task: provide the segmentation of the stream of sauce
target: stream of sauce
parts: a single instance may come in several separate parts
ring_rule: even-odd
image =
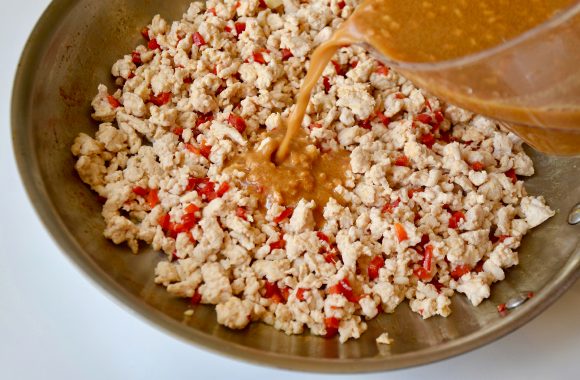
[[[334,196],[333,187],[343,182],[349,163],[347,152],[329,152],[318,157],[313,151],[307,137],[300,129],[312,91],[332,57],[341,46],[353,44],[364,44],[372,47],[384,56],[394,60],[409,62],[434,62],[447,60],[478,52],[497,45],[519,35],[550,18],[558,11],[574,3],[574,0],[481,0],[476,2],[468,0],[416,0],[411,1],[391,0],[365,0],[334,34],[330,40],[322,44],[313,52],[310,62],[310,67],[299,92],[293,112],[287,121],[287,128],[284,137],[270,135],[255,149],[233,160],[232,166],[247,173],[246,183],[266,193],[273,192],[278,194],[282,203],[290,205],[302,198],[315,200],[319,209],[323,208],[330,196]]]

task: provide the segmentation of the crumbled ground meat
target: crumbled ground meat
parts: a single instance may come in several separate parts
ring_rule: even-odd
[[[256,144],[260,132],[280,127],[282,118],[288,117],[308,64],[308,56],[352,11],[359,0],[284,1],[283,7],[271,11],[258,0],[213,0],[192,3],[181,21],[169,23],[157,15],[144,32],[148,40],[113,65],[117,90],[100,85],[93,103],[93,118],[102,123],[94,138],[81,133],[72,148],[80,178],[104,199],[105,236],[117,244],[126,243],[137,254],[140,241],[168,254],[155,270],[155,281],[177,296],[216,306],[219,322],[231,328],[243,328],[251,321],[261,321],[289,334],[303,333],[305,326],[315,335],[339,335],[341,342],[360,336],[366,329],[366,321],[381,312],[392,313],[404,299],[424,318],[450,315],[450,298],[455,291],[464,293],[475,306],[490,295],[490,284],[503,279],[505,269],[518,263],[517,249],[524,234],[554,214],[540,197],[528,196],[519,176],[533,175],[533,164],[523,151],[521,141],[490,120],[443,103],[414,86],[393,70],[386,70],[366,50],[355,46],[341,48],[313,93],[304,126],[318,150],[344,149],[352,153],[346,182],[335,189],[347,204],[331,199],[324,208],[321,228],[312,223],[313,204],[304,200],[297,205],[270,204],[264,218],[256,218],[259,203],[246,189],[236,187],[235,174],[222,171],[228,159]],[[295,207],[294,214],[279,221],[287,206]],[[232,113],[245,122],[231,124]],[[391,342],[384,334],[378,343]]]

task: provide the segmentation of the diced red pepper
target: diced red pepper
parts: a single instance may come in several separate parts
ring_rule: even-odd
[[[323,251],[323,256],[326,262],[329,263],[336,264],[339,260],[339,255],[338,251],[336,247],[331,247],[330,249],[324,252]]]
[[[145,188],[138,186],[137,186],[131,190],[137,195],[144,197],[148,195],[149,194],[149,190]]]
[[[497,311],[501,314],[505,313],[507,309],[506,304],[504,303],[497,305]]]
[[[433,247],[432,245],[427,245],[425,248],[423,261],[422,266],[415,271],[415,274],[422,280],[428,280],[431,276],[432,269]]]
[[[394,162],[395,165],[398,166],[408,167],[410,163],[408,157],[404,155],[401,155],[397,157]]]
[[[389,125],[391,121],[389,117],[387,117],[384,113],[380,112],[378,112],[377,111],[376,116],[381,122],[382,123],[386,126],[388,126]]]
[[[272,283],[268,281],[265,282],[264,291],[264,297],[272,299],[274,303],[282,303],[284,302],[284,298],[281,291],[276,283]]]
[[[445,119],[445,118],[442,112],[440,111],[436,111],[434,114],[435,120],[438,124],[442,123]]]
[[[288,207],[277,216],[274,220],[275,223],[280,223],[286,219],[291,217],[294,210],[293,208],[289,207]]]
[[[340,324],[340,320],[338,318],[332,317],[328,317],[330,318],[325,318],[324,323],[325,323],[326,333],[325,337],[327,338],[331,338],[337,335]]]
[[[108,102],[113,108],[117,108],[121,106],[121,105],[120,101],[113,96],[112,95],[108,95],[107,98]]]
[[[212,7],[213,8],[208,8],[207,11],[208,12],[214,15],[215,16],[217,16],[216,9]]]
[[[384,206],[383,205],[382,211],[383,213],[387,213],[391,214],[394,210],[399,204],[400,203],[400,199],[396,199],[395,201],[388,203]]]
[[[216,193],[218,197],[220,197],[221,198],[230,188],[229,184],[227,182],[223,182],[218,189]]]
[[[333,65],[335,69],[337,75],[344,75],[345,73],[344,69],[342,67],[337,61],[333,60],[331,60],[331,62]]]
[[[293,57],[293,55],[290,49],[284,48],[282,50],[281,48],[282,56],[282,61],[285,61],[292,57]]]
[[[202,35],[198,32],[195,32],[193,35],[193,43],[198,47],[202,47],[200,46],[206,45],[206,42]]]
[[[205,142],[202,142],[200,146],[200,154],[208,160],[211,153],[212,146],[210,145],[206,145]]]
[[[266,61],[262,53],[263,52],[256,52],[254,53],[253,54],[253,58],[255,62],[262,64],[266,64]]]
[[[160,46],[157,41],[156,39],[151,39],[148,43],[148,48],[151,50],[155,50],[160,48]]]
[[[461,211],[454,211],[449,220],[448,227],[454,229],[458,228],[458,226],[461,220],[465,220],[465,214]]]
[[[242,22],[235,22],[234,24],[236,32],[238,35],[245,31],[246,29],[246,23]]]
[[[177,127],[173,129],[172,132],[176,135],[180,137],[182,136],[184,129],[180,127]]]
[[[168,230],[170,225],[170,215],[168,214],[163,214],[159,217],[158,221],[158,225],[164,230]]]
[[[185,208],[185,212],[189,214],[193,214],[199,211],[200,209],[199,207],[194,204],[190,204]]]
[[[367,130],[371,130],[372,128],[371,122],[370,118],[363,120],[358,123],[358,125],[362,128]]]
[[[436,140],[433,134],[429,133],[425,133],[427,134],[423,134],[420,138],[420,142],[429,148],[433,148],[432,147],[436,141]]]
[[[284,249],[286,244],[286,241],[282,239],[279,240],[275,242],[271,243],[270,244],[270,248],[271,250],[278,249]]]
[[[328,93],[330,91],[331,87],[330,81],[328,77],[324,76],[323,79],[323,85],[326,93]]]
[[[379,277],[379,271],[384,265],[385,261],[382,255],[377,255],[370,261],[367,272],[368,272],[368,276],[371,281]]]
[[[431,116],[427,114],[420,114],[415,117],[415,120],[420,122],[424,124],[431,124],[432,120]]]
[[[245,208],[243,207],[237,207],[236,212],[236,216],[244,220],[247,220],[247,212]]]
[[[259,0],[259,7],[264,9],[267,8],[268,8],[267,3],[266,5],[265,0]]]
[[[158,95],[154,95],[150,97],[150,102],[159,107],[168,103],[171,101],[172,94],[169,92],[165,92],[167,93],[162,93]]]
[[[348,300],[351,302],[358,302],[358,297],[355,295],[349,280],[345,277],[337,283],[329,288],[328,291],[329,294],[340,294],[344,296]]]
[[[147,200],[151,208],[153,208],[157,205],[159,204],[158,190],[156,189],[151,189],[148,194]]]
[[[385,75],[385,76],[389,74],[389,68],[383,64],[379,62],[378,65],[377,69],[375,71],[376,73],[381,75]]]
[[[337,4],[339,8],[339,9],[343,9],[346,5],[345,1],[341,1],[337,3]]]
[[[245,120],[241,117],[240,116],[233,113],[229,113],[231,114],[228,117],[228,123],[238,131],[238,132],[243,133],[246,129],[247,128]]]
[[[141,30],[141,34],[145,40],[149,41],[150,37],[149,36],[149,29],[146,27],[145,27]]]
[[[410,199],[412,198],[415,193],[418,193],[423,191],[423,188],[419,187],[417,188],[412,188],[407,190],[407,194]]]
[[[394,226],[396,235],[399,242],[400,242],[404,241],[408,239],[408,236],[405,229],[403,225],[399,223],[395,223]]]
[[[193,305],[197,305],[201,303],[202,297],[198,290],[196,290],[190,301],[190,303]]]
[[[457,280],[463,276],[471,271],[470,267],[466,265],[457,265],[450,273],[451,277],[456,280]]]
[[[197,119],[196,122],[196,127],[198,127],[203,124],[207,122],[212,121],[214,118],[213,114],[211,112],[209,113],[203,114],[199,114]]]
[[[476,171],[482,171],[485,167],[485,166],[482,162],[476,161],[478,162],[474,162],[470,165],[473,170]]]
[[[141,65],[142,63],[141,56],[142,55],[138,52],[135,51],[131,53],[132,58],[132,62],[137,65]]]
[[[317,231],[316,233],[318,238],[322,241],[329,243],[330,241],[329,237],[327,235],[320,231]]]
[[[300,301],[305,301],[305,297],[304,293],[309,289],[302,288],[298,288],[296,292],[296,298]]]
[[[232,31],[231,27],[227,26],[225,26],[224,29],[224,31],[228,32],[228,33]]]
[[[511,179],[512,183],[514,184],[516,183],[518,179],[514,169],[510,169],[504,173],[507,177]]]

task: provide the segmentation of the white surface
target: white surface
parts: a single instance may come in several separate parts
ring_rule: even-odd
[[[9,122],[9,105],[12,80],[20,52],[32,27],[49,0],[0,0],[4,14],[0,32],[1,57],[0,62],[0,153],[1,157],[0,202],[0,379],[81,379],[85,380],[118,379],[317,379],[330,377],[281,371],[250,365],[218,356],[181,342],[157,330],[115,303],[92,284],[61,254],[38,220],[24,192],[13,160]],[[490,377],[518,379],[577,379],[580,372],[580,282],[544,314],[520,330],[497,342],[471,353],[436,364],[392,373],[350,377],[360,379],[422,379],[455,378],[486,379]]]

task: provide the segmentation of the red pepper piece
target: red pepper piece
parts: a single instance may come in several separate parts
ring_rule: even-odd
[[[146,27],[145,27],[141,30],[141,34],[145,40],[149,41],[150,40],[149,33],[149,29]]]
[[[371,260],[367,270],[368,274],[368,276],[371,281],[379,277],[379,269],[383,267],[385,262],[384,258],[380,255],[377,255]]]
[[[138,52],[135,51],[131,53],[132,57],[132,62],[137,65],[141,65],[142,63],[141,56],[142,55]]]
[[[198,47],[202,47],[200,46],[206,45],[206,42],[202,35],[198,32],[195,32],[192,37],[193,39],[193,43]]]
[[[160,46],[157,41],[156,39],[151,39],[148,43],[148,48],[151,50],[155,50],[160,48]]]
[[[117,108],[121,106],[121,105],[120,101],[113,96],[112,95],[108,95],[107,98],[108,102],[113,108]]]
[[[221,198],[230,188],[229,184],[227,182],[223,182],[218,189],[216,193],[218,197],[220,197]]]
[[[228,123],[238,131],[238,132],[243,133],[246,129],[247,128],[245,120],[241,117],[240,116],[233,113],[229,113],[231,114],[228,117]]]
[[[387,213],[391,214],[396,207],[400,204],[400,199],[396,199],[395,201],[388,203],[384,206],[383,205],[382,211],[383,213]]]
[[[504,173],[507,177],[511,179],[512,183],[514,184],[516,183],[518,179],[514,169],[510,169]]]
[[[236,212],[236,216],[244,220],[247,220],[247,212],[245,208],[241,207],[237,207]]]
[[[416,269],[414,272],[420,279],[424,281],[429,279],[431,277],[432,267],[433,250],[433,246],[427,245],[425,248],[424,258],[423,260],[422,267]]]
[[[284,249],[286,244],[285,240],[281,239],[275,242],[271,243],[270,244],[270,248],[271,250],[278,249]]]
[[[329,237],[327,235],[320,231],[319,231],[317,232],[316,233],[318,238],[322,241],[329,243],[330,241]]]
[[[266,64],[266,61],[262,53],[263,52],[256,52],[254,53],[253,54],[253,58],[255,62],[262,64]]]
[[[199,114],[197,119],[196,122],[196,127],[198,127],[203,124],[207,122],[211,121],[215,118],[214,117],[212,113],[209,113],[205,114]]]
[[[461,211],[456,211],[455,213],[454,211],[449,220],[448,227],[451,228],[455,229],[459,227],[458,226],[461,220],[465,220],[465,216],[463,212]]]
[[[420,141],[426,146],[431,149],[434,144],[436,141],[436,140],[433,134],[429,133],[426,133],[420,137]]]
[[[482,171],[485,167],[485,166],[482,162],[476,161],[478,162],[474,162],[470,165],[473,170],[476,171]]]
[[[348,278],[344,278],[328,289],[328,294],[340,294],[344,296],[348,300],[351,302],[358,302],[358,298],[355,294],[349,281]]]
[[[170,102],[171,100],[172,94],[169,92],[165,92],[167,93],[162,93],[156,96],[154,95],[150,97],[150,102],[159,107],[164,105]]]
[[[333,60],[331,60],[331,62],[333,65],[335,69],[337,75],[344,75],[345,73],[344,69],[342,67],[337,61]]]
[[[419,187],[420,188],[412,188],[407,190],[407,194],[409,198],[410,200],[416,192],[417,193],[424,191],[423,190],[423,188]]]
[[[386,126],[388,126],[389,125],[391,121],[389,117],[387,117],[384,113],[378,112],[377,111],[376,116],[381,122],[382,123]]]
[[[268,281],[265,282],[264,291],[264,297],[272,299],[274,303],[282,303],[284,302],[284,298],[281,291],[276,283],[272,283]]]
[[[331,87],[330,81],[328,77],[324,76],[323,79],[323,85],[326,93],[328,93],[330,91]]]
[[[286,219],[291,217],[294,210],[293,208],[289,207],[285,209],[285,210],[281,212],[282,213],[275,218],[274,217],[274,222],[276,223],[280,223]]]
[[[212,7],[213,8],[208,8],[207,11],[208,12],[214,15],[215,16],[217,16],[216,9]]]
[[[405,229],[403,225],[399,223],[395,223],[394,226],[396,235],[399,242],[400,242],[404,241],[408,239],[408,236]]]
[[[202,297],[198,290],[196,290],[190,301],[190,303],[193,305],[197,305],[201,303]]]
[[[148,194],[147,200],[151,208],[153,208],[157,205],[159,204],[158,191],[157,189],[151,189]]]
[[[332,247],[327,251],[323,252],[323,256],[326,262],[329,263],[335,264],[340,260],[338,251],[336,247]]]
[[[200,210],[200,208],[194,204],[190,204],[185,208],[185,212],[189,214],[193,214]]]
[[[282,56],[282,61],[285,61],[292,57],[293,57],[293,55],[290,49],[284,48],[282,50],[281,48]]]
[[[450,273],[451,277],[456,280],[457,280],[463,276],[464,275],[470,272],[470,268],[466,265],[457,265]]]
[[[404,155],[400,155],[395,159],[394,164],[397,166],[409,167],[409,161],[408,157]]]
[[[137,195],[144,197],[148,195],[149,194],[149,190],[145,188],[138,186],[137,186],[131,190]]]
[[[379,62],[377,64],[378,66],[376,70],[375,71],[376,73],[381,75],[385,75],[385,76],[389,74],[389,68],[383,64]]]
[[[159,217],[158,221],[158,225],[164,230],[168,230],[170,225],[170,215],[168,214],[163,214]]]
[[[326,333],[325,337],[327,338],[331,338],[337,335],[340,324],[340,320],[334,317],[325,318],[324,322],[326,329]]]
[[[245,31],[246,29],[246,23],[242,22],[235,22],[234,24],[236,32],[238,35]]]
[[[305,301],[305,297],[304,293],[309,289],[302,288],[298,288],[296,292],[296,298],[300,301]]]
[[[180,137],[182,136],[184,129],[180,127],[177,127],[173,129],[172,132],[176,135]]]

